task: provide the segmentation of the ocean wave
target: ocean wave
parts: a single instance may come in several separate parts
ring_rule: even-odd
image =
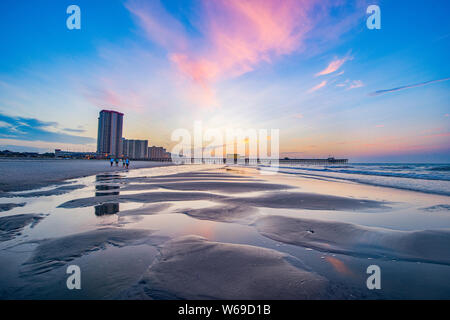
[[[353,168],[353,166],[327,166],[324,168],[331,168],[335,169],[342,168]]]
[[[318,174],[295,172],[284,170],[280,170],[281,173],[289,174],[293,174],[303,176],[310,178],[320,178],[332,181],[338,180],[352,182],[369,185],[376,186],[419,192],[433,194],[441,195],[450,196],[450,184],[446,181],[442,181],[443,183],[447,183],[449,184],[446,188],[432,183],[437,181],[416,180],[419,181],[423,181],[423,183],[407,183],[398,179],[393,179],[382,181],[377,181],[366,179],[362,179],[350,176],[343,177],[329,176]]]
[[[401,170],[416,169],[417,167],[406,165],[399,166],[395,165],[397,166],[382,166],[378,167],[381,169],[392,170]]]
[[[445,166],[435,167],[428,170],[433,171],[438,171],[449,172],[450,170],[450,166],[448,165]]]
[[[415,173],[413,169],[402,172],[382,171],[381,166],[369,165],[354,165],[352,169],[348,169],[332,168],[328,166],[280,166],[278,171],[282,173],[298,175],[314,179],[336,180],[353,182],[362,184],[385,187],[414,191],[419,192],[450,196],[450,175],[446,172],[431,171],[430,168],[437,168],[436,165],[408,165],[413,168],[417,168]],[[440,169],[444,168],[441,164]]]
[[[424,169],[413,171],[415,170],[410,170],[406,172],[386,171],[382,171],[382,167],[367,168],[363,168],[359,169],[354,167],[356,169],[344,169],[328,167],[317,168],[307,167],[300,167],[280,166],[280,168],[286,169],[301,170],[317,172],[324,172],[344,174],[355,175],[353,174],[372,176],[379,176],[401,178],[405,178],[427,180],[446,181],[450,181],[450,174],[440,174],[435,171],[441,171],[445,172],[450,170],[443,169],[439,170],[434,170],[430,169],[424,170]]]

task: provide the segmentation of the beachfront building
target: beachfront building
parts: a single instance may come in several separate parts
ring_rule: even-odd
[[[115,111],[107,110],[102,110],[99,115],[98,122],[97,154],[98,156],[103,157],[119,157],[122,153],[122,141],[123,119],[123,113]]]
[[[95,158],[96,154],[95,152],[82,152],[70,151],[66,151],[59,149],[55,149],[55,151],[54,153],[56,158],[66,158],[85,159],[91,159]]]
[[[148,158],[148,140],[138,140],[122,139],[123,151],[123,157],[133,159],[144,159]]]
[[[167,152],[165,148],[161,147],[153,146],[148,148],[148,158],[151,160],[155,160],[162,161],[170,159],[170,153]]]

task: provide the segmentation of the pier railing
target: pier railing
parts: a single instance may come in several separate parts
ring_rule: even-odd
[[[266,165],[276,164],[274,163],[283,164],[298,164],[315,165],[338,164],[344,164],[348,163],[348,159],[337,159],[333,158],[323,159],[262,159],[241,158],[241,159],[226,158],[180,158],[176,159],[166,159],[162,160],[154,159],[150,159],[150,161],[170,161],[175,163],[186,164],[229,164],[252,165],[259,165],[261,164]]]

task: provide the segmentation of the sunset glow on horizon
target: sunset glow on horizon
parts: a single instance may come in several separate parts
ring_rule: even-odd
[[[348,158],[352,161],[405,162],[449,162],[450,155],[450,67],[447,61],[450,54],[450,22],[446,16],[447,10],[436,10],[425,2],[354,1],[351,5],[340,1],[306,0],[187,0],[165,1],[151,0],[98,1],[76,0],[82,12],[82,30],[68,30],[65,25],[67,4],[46,0],[25,9],[17,1],[7,0],[0,3],[0,11],[7,12],[0,22],[2,36],[0,70],[0,149],[13,148],[20,150],[52,150],[56,148],[87,151],[95,150],[98,112],[104,108],[124,112],[124,138],[149,139],[149,145],[161,145],[169,150],[176,142],[171,141],[171,132],[179,128],[192,129],[195,121],[201,121],[206,128],[280,129],[280,156],[307,158],[335,156]],[[382,13],[382,29],[368,30],[366,7],[378,3]]]

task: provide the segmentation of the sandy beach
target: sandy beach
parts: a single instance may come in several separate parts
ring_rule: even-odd
[[[2,266],[0,277],[0,299],[299,299],[450,299],[450,198],[445,195],[397,189],[348,181],[328,180],[282,173],[264,176],[258,168],[215,165],[184,165],[146,168],[117,172],[100,171],[92,175],[64,180],[63,184],[46,184],[45,188],[23,191],[7,190],[0,196],[0,259]],[[66,286],[66,270],[69,265],[78,265],[82,273],[82,290],[68,290]],[[366,268],[371,265],[378,265],[382,271],[382,290],[368,290]]]
[[[0,192],[27,190],[45,187],[51,184],[62,183],[66,180],[95,174],[103,172],[108,172],[121,171],[126,170],[119,166],[110,167],[108,160],[87,160],[39,159],[28,160],[6,159],[0,159],[0,176],[2,177],[0,181]],[[170,163],[143,161],[133,161],[130,170],[142,168],[171,165]]]

